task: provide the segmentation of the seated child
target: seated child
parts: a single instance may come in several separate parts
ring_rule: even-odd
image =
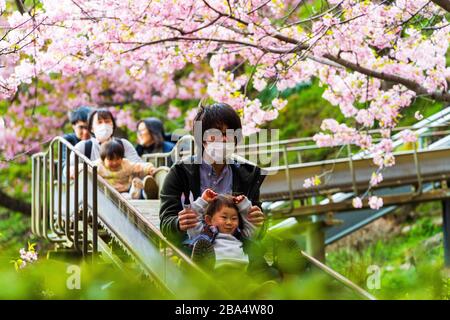
[[[192,259],[207,267],[216,268],[223,266],[234,266],[240,268],[246,268],[249,262],[248,255],[244,252],[242,240],[250,238],[255,234],[256,227],[248,221],[247,215],[251,207],[251,203],[246,197],[242,195],[235,197],[219,194],[210,189],[208,189],[203,192],[202,196],[192,203],[192,208],[198,215],[199,221],[195,227],[187,230],[190,244],[193,245],[192,255]]]
[[[134,163],[124,158],[124,147],[120,140],[114,139],[101,145],[100,158],[94,162],[98,167],[98,174],[103,178],[127,199],[156,199],[158,195],[158,187],[152,176],[153,176],[157,169],[150,163]],[[144,177],[144,181],[140,180]],[[141,192],[144,191],[145,195]]]

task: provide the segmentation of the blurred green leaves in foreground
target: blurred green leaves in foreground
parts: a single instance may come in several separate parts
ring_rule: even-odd
[[[169,295],[161,290],[132,263],[127,263],[125,272],[120,271],[112,265],[104,263],[100,258],[96,264],[82,262],[72,257],[68,260],[46,259],[47,243],[40,241],[37,246],[38,261],[16,271],[11,261],[19,258],[19,248],[27,248],[28,239],[33,244],[36,240],[28,233],[21,241],[17,238],[23,231],[19,226],[25,228],[29,218],[14,214],[3,214],[0,220],[1,231],[0,242],[0,299],[195,299],[360,299],[352,291],[323,273],[313,268],[298,276],[287,276],[282,283],[266,283],[256,282],[255,278],[242,272],[216,275],[215,284],[225,283],[224,290],[220,291],[202,278],[196,279],[196,287],[184,287],[177,291],[175,296]],[[379,299],[450,299],[450,287],[449,276],[443,267],[443,259],[442,234],[442,227],[440,223],[441,208],[439,203],[431,203],[417,206],[415,216],[409,216],[402,221],[393,221],[394,232],[382,228],[362,245],[327,249],[327,265],[342,274]],[[380,267],[380,287],[373,289],[367,288],[368,268],[374,265]],[[406,212],[397,212],[393,217],[408,216]],[[376,224],[369,227],[372,231],[380,227]],[[358,233],[354,237],[358,240]],[[216,274],[210,273],[213,278]]]
[[[254,282],[251,277],[242,273],[231,273],[218,279],[216,284],[227,284],[222,293],[203,279],[197,279],[198,286],[190,288],[184,288],[172,296],[162,291],[137,269],[132,272],[122,272],[110,265],[99,263],[71,263],[55,260],[50,260],[40,257],[39,261],[16,272],[9,258],[0,257],[0,299],[174,299],[308,299],[355,299],[359,298],[349,290],[322,273],[312,272],[299,276],[294,276],[286,280],[281,284],[272,282],[260,283]]]

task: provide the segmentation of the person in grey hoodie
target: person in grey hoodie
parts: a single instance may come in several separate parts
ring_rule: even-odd
[[[187,230],[189,239],[188,243],[193,246],[192,255],[192,260],[210,268],[218,268],[224,266],[232,266],[245,269],[249,262],[249,258],[245,251],[243,240],[252,238],[258,228],[248,221],[248,213],[252,205],[249,199],[243,195],[234,197],[229,195],[218,194],[211,189],[206,189],[198,199],[192,203],[192,208],[197,214],[199,219],[195,227]]]

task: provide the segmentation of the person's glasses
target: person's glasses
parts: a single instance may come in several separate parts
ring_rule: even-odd
[[[81,130],[88,130],[88,126],[84,125],[78,125],[74,127],[76,128],[74,129]]]
[[[219,138],[219,140],[220,141],[222,141],[225,137],[227,141],[233,141],[234,134],[233,136],[232,132],[228,137],[226,131],[222,131],[221,133],[221,137],[219,135],[217,135],[218,132],[215,134],[208,135],[205,137],[207,142],[208,141],[212,142],[216,141],[216,138]],[[222,138],[223,139],[221,140],[220,138]]]
[[[146,130],[138,130],[138,134],[142,136],[142,135],[146,135],[148,132],[148,130],[144,129]]]

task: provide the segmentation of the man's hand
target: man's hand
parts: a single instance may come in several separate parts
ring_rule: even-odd
[[[248,221],[254,225],[259,227],[263,225],[265,218],[265,217],[261,209],[257,206],[252,206],[249,211],[248,216]]]
[[[179,228],[181,231],[185,231],[194,227],[195,227],[199,220],[197,214],[194,210],[190,209],[184,209],[178,213],[178,222]]]

